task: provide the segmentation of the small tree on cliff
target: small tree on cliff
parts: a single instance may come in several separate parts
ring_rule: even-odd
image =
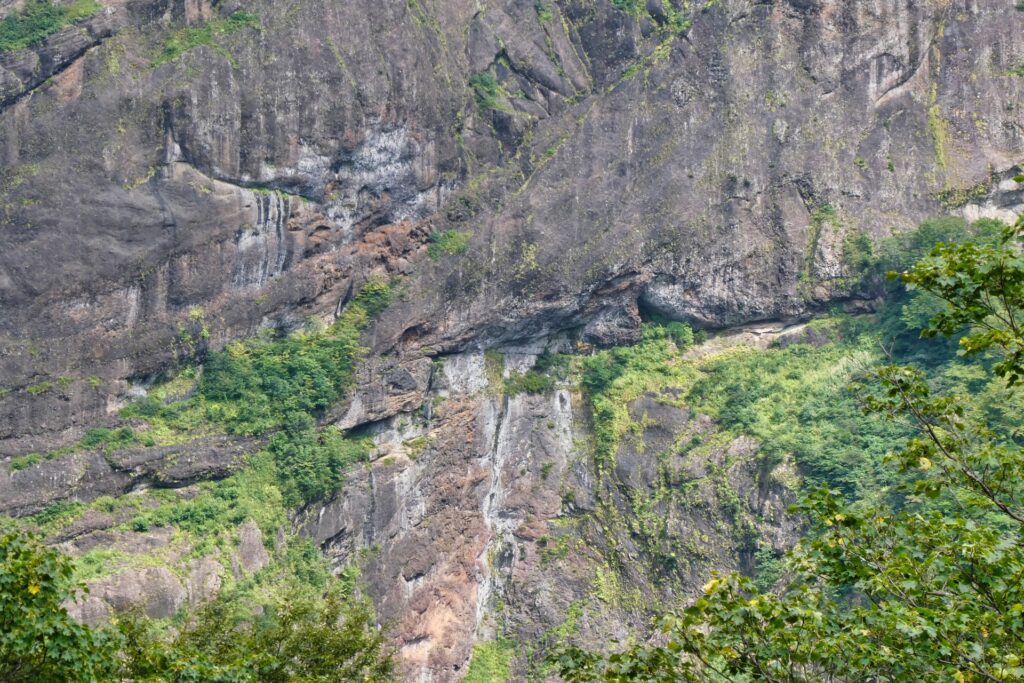
[[[846,503],[837,491],[819,490],[806,497],[800,508],[812,525],[807,538],[788,555],[788,579],[773,592],[759,592],[750,580],[736,574],[712,579],[694,604],[666,621],[659,645],[637,646],[609,657],[570,647],[552,656],[565,681],[735,681],[812,682],[1005,681],[1024,680],[1024,452],[1020,430],[999,430],[968,396],[935,396],[921,370],[891,365],[872,373],[880,388],[866,398],[867,409],[910,421],[917,435],[894,459],[909,481],[900,505]],[[993,246],[939,244],[913,268],[896,276],[909,287],[932,293],[946,303],[924,335],[954,335],[967,328],[960,342],[963,355],[982,355],[989,370],[1006,380],[1008,394],[1019,391],[1024,374],[1024,221],[1019,221]]]

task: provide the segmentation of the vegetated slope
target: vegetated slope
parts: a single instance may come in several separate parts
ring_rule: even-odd
[[[894,495],[883,459],[909,432],[877,416],[863,415],[849,383],[886,358],[886,349],[934,367],[939,391],[968,389],[978,396],[977,407],[1012,420],[1013,406],[976,365],[955,359],[953,345],[915,340],[929,309],[928,299],[893,288],[885,308],[875,317],[834,316],[791,328],[731,333],[695,344],[691,328],[678,323],[648,322],[637,345],[587,353],[523,352],[453,354],[435,365],[419,410],[390,418],[347,440],[329,426],[321,432],[259,416],[304,403],[312,416],[321,414],[316,395],[336,395],[327,381],[317,394],[315,357],[333,331],[303,333],[279,342],[258,341],[213,357],[199,380],[192,371],[124,410],[134,440],[164,440],[219,428],[247,432],[284,427],[235,474],[217,483],[55,504],[29,520],[79,558],[78,571],[94,588],[75,613],[94,622],[114,607],[138,601],[153,617],[166,618],[221,591],[269,600],[261,584],[291,567],[293,523],[326,552],[337,569],[360,568],[361,580],[398,642],[404,670],[411,679],[426,670],[457,679],[472,656],[471,677],[502,671],[541,677],[548,648],[567,641],[600,644],[630,628],[643,632],[652,616],[704,585],[711,571],[740,568],[766,588],[778,578],[778,556],[800,535],[800,521],[786,510],[803,486],[826,483],[859,498]],[[861,278],[906,265],[936,239],[986,238],[995,224],[943,219],[884,245],[879,256],[867,254]],[[375,287],[357,296],[338,326],[386,306],[385,288]],[[254,386],[250,365],[293,369],[294,386],[263,370]],[[16,479],[75,455],[63,453],[25,466]],[[277,389],[275,404],[262,410],[263,386]],[[92,443],[115,454],[124,443]],[[340,485],[340,492],[323,503],[316,499]]]
[[[827,481],[855,495],[885,495],[878,459],[902,437],[899,429],[860,417],[845,384],[878,356],[878,330],[841,317],[780,335],[783,350],[732,348],[720,337],[692,351],[685,321],[710,329],[772,319],[790,322],[839,304],[856,313],[873,309],[882,290],[872,243],[937,211],[1007,216],[1023,202],[1019,183],[1022,16],[1007,3],[774,2],[642,3],[508,0],[486,7],[463,1],[221,4],[142,0],[57,17],[0,57],[0,452],[9,455],[0,484],[2,511],[30,516],[80,561],[95,590],[76,614],[97,621],[113,606],[140,604],[161,619],[239,582],[259,593],[260,576],[284,576],[294,532],[311,538],[338,570],[358,562],[366,589],[395,639],[407,678],[542,674],[544,649],[569,637],[596,644],[647,627],[652,612],[702,585],[711,569],[740,568],[770,582],[777,554],[800,534],[800,522],[785,512],[802,480]],[[921,245],[965,228],[951,222],[918,233]],[[970,367],[952,364],[944,382],[974,382]],[[891,320],[920,321],[927,307],[917,301]],[[917,349],[904,329],[897,354]],[[739,334],[759,346],[773,334]],[[5,17],[28,17],[8,2]]]

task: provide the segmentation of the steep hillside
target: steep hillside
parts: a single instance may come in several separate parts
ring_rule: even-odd
[[[1005,0],[648,0],[367,0],[363,1],[111,0],[63,2],[0,0],[0,456],[0,513],[28,520],[73,556],[94,589],[73,613],[93,623],[134,604],[163,619],[228,590],[261,596],[306,570],[309,538],[338,572],[359,568],[361,585],[392,633],[407,681],[487,680],[496,671],[542,678],[545,647],[571,637],[594,645],[647,630],[652,616],[704,583],[712,569],[738,569],[770,580],[775,556],[800,536],[801,522],[786,511],[804,481],[824,481],[865,496],[885,485],[876,461],[903,436],[894,426],[859,419],[845,384],[878,356],[878,332],[859,317],[876,310],[885,287],[873,268],[879,242],[936,214],[1009,219],[1023,209],[1024,111],[1024,13]]]

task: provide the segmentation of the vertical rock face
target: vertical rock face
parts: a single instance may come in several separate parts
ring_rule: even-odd
[[[787,515],[789,464],[758,473],[755,444],[740,439],[667,465],[700,482],[685,502],[662,494],[653,455],[684,436],[712,440],[714,424],[653,394],[629,406],[647,426],[606,471],[588,461],[582,401],[568,390],[504,396],[481,349],[527,347],[524,359],[563,335],[597,346],[636,340],[643,310],[711,328],[804,317],[826,306],[867,307],[877,294],[851,279],[850,241],[861,233],[874,240],[938,212],[1009,218],[1024,208],[1024,187],[1015,181],[1024,157],[1024,15],[1005,0],[747,0],[649,2],[633,14],[606,0],[404,0],[212,2],[208,0],[101,0],[102,11],[23,50],[0,53],[0,456],[68,444],[115,412],[135,385],[262,328],[294,329],[311,316],[329,320],[369,276],[400,277],[403,293],[365,335],[370,350],[351,400],[328,411],[327,420],[372,434],[380,455],[335,498],[303,512],[299,523],[340,564],[360,556],[371,594],[396,631],[408,680],[442,682],[463,676],[475,641],[511,633],[522,643],[550,643],[560,623],[596,644],[646,624],[647,604],[694,589],[712,568],[749,567],[747,528],[782,549],[798,532]],[[93,497],[151,483],[179,485],[228,473],[238,464],[238,444],[210,443],[200,451],[80,456],[8,476],[0,508],[20,515],[72,494]],[[221,571],[200,561],[183,576],[128,572],[78,613],[84,620],[101,619],[113,603],[136,601],[160,616],[217,591]],[[265,560],[243,529],[237,572],[250,572]],[[214,39],[181,53],[172,47],[212,23]],[[733,491],[745,525],[724,511],[723,491]],[[650,533],[651,516],[663,521],[664,537]],[[466,243],[446,250],[445,234]],[[19,4],[0,0],[0,16]]]
[[[647,426],[640,439],[620,448],[614,473],[597,471],[585,445],[588,437],[578,397],[562,388],[543,395],[504,395],[499,378],[487,376],[483,353],[449,356],[421,400],[431,411],[398,415],[371,426],[377,454],[365,471],[355,473],[335,499],[304,512],[301,527],[340,566],[361,558],[364,579],[384,621],[394,624],[406,681],[457,681],[467,670],[474,643],[502,636],[539,648],[551,642],[553,631],[576,611],[578,636],[597,644],[626,635],[629,628],[646,629],[652,606],[703,584],[712,569],[751,568],[753,548],[738,519],[752,520],[757,535],[781,550],[791,544],[798,534],[797,522],[784,512],[794,493],[784,482],[786,464],[775,474],[758,476],[757,444],[740,438],[705,455],[674,456],[679,462],[661,459],[682,436],[711,441],[716,429],[707,419],[664,404],[654,395],[638,400],[630,411]],[[662,468],[676,468],[698,484],[685,496],[662,495]],[[646,531],[640,510],[646,505],[667,524],[660,540]],[[521,651],[515,660],[520,675],[540,663]],[[738,511],[725,512],[724,491],[741,500]]]
[[[630,15],[605,2],[505,0],[481,10],[474,2],[355,2],[248,3],[251,20],[216,32],[216,42],[179,53],[167,50],[169,36],[228,19],[238,7],[180,0],[107,2],[101,12],[26,49],[1,55],[5,98],[0,105],[0,224],[0,386],[0,449],[14,453],[70,437],[108,411],[132,381],[267,325],[289,328],[310,315],[329,315],[373,267],[415,276],[411,295],[380,328],[375,347],[409,353],[452,350],[581,327],[590,341],[611,343],[635,337],[638,305],[711,327],[798,316],[835,301],[872,297],[849,284],[844,248],[851,234],[883,235],[945,208],[1004,214],[1022,201],[1012,170],[1022,157],[1021,79],[1011,74],[1024,51],[1021,14],[1000,0],[810,2],[725,0],[705,9],[672,3]],[[467,253],[430,262],[418,246],[431,230],[472,234]],[[380,232],[405,220],[420,226],[400,259],[379,257]],[[181,342],[199,311],[210,336],[197,346]],[[26,391],[65,376],[61,391]]]

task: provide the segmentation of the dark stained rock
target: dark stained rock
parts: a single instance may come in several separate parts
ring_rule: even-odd
[[[877,238],[947,207],[938,200],[963,193],[966,214],[1008,214],[1022,203],[1010,173],[1023,155],[1020,79],[1003,76],[1024,48],[1023,16],[1003,1],[877,4],[874,0],[756,3],[728,0],[695,15],[686,37],[665,43],[663,10],[637,20],[606,2],[546,1],[544,16],[532,0],[503,0],[482,11],[470,0],[329,3],[305,0],[291,8],[265,0],[247,5],[263,26],[223,36],[217,50],[199,47],[164,65],[152,61],[169,30],[225,16],[234,6],[175,0],[119,4],[29,50],[4,55],[0,89],[36,88],[0,109],[0,224],[0,452],[22,453],[68,443],[101,418],[129,384],[268,324],[291,329],[313,314],[327,318],[372,271],[408,275],[407,297],[393,305],[372,336],[374,350],[428,355],[576,330],[595,344],[624,343],[636,337],[637,304],[708,328],[799,317],[837,301],[872,302],[876,293],[851,287],[843,255],[845,235],[862,230]],[[467,254],[431,260],[423,244],[429,232],[447,229],[474,233]],[[487,69],[499,82],[495,105],[480,105],[470,80]],[[181,332],[199,309],[211,338],[196,347],[181,343]],[[37,390],[64,377],[59,390]]]

